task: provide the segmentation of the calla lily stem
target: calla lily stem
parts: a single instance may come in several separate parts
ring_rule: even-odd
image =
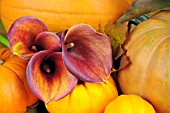
[[[5,36],[0,35],[0,42],[6,46],[9,47],[8,45],[8,41],[7,38],[3,37]]]

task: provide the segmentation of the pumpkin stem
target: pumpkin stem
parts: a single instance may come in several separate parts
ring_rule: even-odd
[[[0,65],[4,64],[3,63],[3,60],[0,60]]]

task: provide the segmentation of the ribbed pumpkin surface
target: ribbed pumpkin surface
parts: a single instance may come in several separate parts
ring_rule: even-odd
[[[104,110],[107,105],[111,100],[115,99],[118,95],[117,89],[114,81],[111,76],[107,81],[106,79],[106,84],[104,83],[96,83],[84,82],[83,84],[79,84],[74,88],[72,92],[62,99],[58,101],[54,102],[49,102],[46,106],[47,110],[51,113],[104,113]]]
[[[170,19],[169,21],[170,15],[170,11],[162,11],[158,13],[157,13],[147,21],[143,22],[136,27],[132,32],[128,38],[127,42],[125,43],[125,47],[127,50],[127,55],[130,59],[131,61],[130,65],[120,71],[119,70],[118,80],[122,91],[127,94],[131,94],[134,93],[139,95],[148,100],[154,107],[156,111],[156,113],[170,113],[170,96],[169,98],[170,92]]]
[[[109,20],[113,22],[115,22],[130,6],[130,4],[135,0],[49,0],[2,0],[1,3],[1,17],[4,24],[7,30],[9,29],[13,21],[20,17],[25,16],[34,16],[39,18],[48,26],[49,30],[50,31],[55,32],[59,32],[67,29],[71,27],[72,25],[80,23],[85,23],[89,24],[95,28],[96,29],[98,29],[98,24],[102,23],[102,25],[105,25]]]
[[[13,56],[11,51],[7,48],[1,48],[0,51],[0,100],[1,98],[0,103],[1,108],[0,109],[0,113],[24,113],[27,111],[27,107],[32,105],[36,103],[38,100],[30,90],[27,83],[26,78],[26,67],[28,62],[25,60],[23,60],[17,56]]]

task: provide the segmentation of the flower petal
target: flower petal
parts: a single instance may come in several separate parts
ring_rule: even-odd
[[[51,32],[40,32],[42,33],[38,34],[35,40],[35,46],[38,52],[39,51],[44,50],[59,51],[61,48],[61,42],[59,37],[55,34]]]

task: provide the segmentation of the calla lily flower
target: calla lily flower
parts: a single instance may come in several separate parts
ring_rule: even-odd
[[[72,89],[76,86],[78,79],[67,70],[62,59],[62,55],[61,52],[53,52],[49,50],[44,50],[35,54],[31,59],[28,64],[26,72],[28,84],[33,93],[41,100],[47,103],[51,101],[55,101],[60,99],[62,98],[72,91]]]
[[[22,58],[28,60],[38,51],[43,50],[55,50],[56,48],[56,52],[61,47],[60,40],[58,36],[51,32],[48,32],[48,30],[46,26],[40,19],[30,16],[26,16],[18,19],[13,23],[9,30],[8,34],[8,38],[9,46],[13,54],[17,55]]]
[[[63,39],[62,40],[62,49],[63,57],[65,64],[67,68],[72,74],[76,76],[83,81],[94,82],[101,82],[106,80],[110,74],[111,73],[112,65],[112,53],[111,44],[109,38],[105,35],[97,32],[90,26],[86,24],[79,24],[70,28]],[[74,46],[68,49],[67,50],[67,45],[69,45],[70,44],[71,44]]]
[[[19,19],[14,22],[10,29],[8,34],[9,46],[13,53],[25,59],[29,60],[26,73],[28,84],[33,93],[41,100],[47,103],[51,101],[55,101],[61,99],[73,90],[79,80],[87,82],[104,82],[109,76],[111,72],[112,66],[112,50],[111,43],[108,37],[104,34],[100,33],[96,31],[90,26],[86,24],[78,24],[73,26],[65,32],[61,33],[61,37],[55,34],[48,31],[44,23],[40,20],[34,17],[27,16]]]

